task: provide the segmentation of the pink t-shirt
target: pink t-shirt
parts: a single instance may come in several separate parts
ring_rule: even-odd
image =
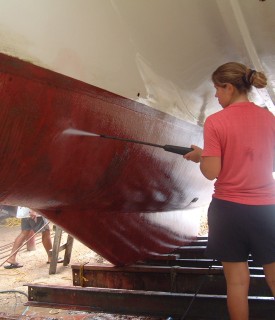
[[[202,156],[210,156],[221,157],[222,168],[215,184],[214,198],[250,205],[258,205],[275,204],[275,182],[272,175],[275,143],[275,117],[268,110],[261,108],[250,102],[240,102],[231,105],[207,118],[204,127],[204,148]]]

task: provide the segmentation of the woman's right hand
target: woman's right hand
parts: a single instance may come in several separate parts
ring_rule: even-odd
[[[190,152],[183,156],[183,158],[189,161],[192,161],[196,163],[199,163],[201,159],[201,155],[203,150],[199,147],[195,145],[191,145],[191,148],[194,149],[194,150]]]

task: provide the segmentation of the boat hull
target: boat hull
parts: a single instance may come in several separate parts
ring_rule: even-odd
[[[173,251],[176,247],[181,246],[197,235],[199,216],[194,210],[208,203],[212,192],[212,183],[202,178],[197,165],[186,161],[179,155],[167,152],[160,148],[95,137],[67,135],[63,132],[69,128],[74,128],[94,133],[146,141],[162,145],[166,144],[188,146],[192,143],[200,145],[202,141],[202,129],[198,126],[190,124],[131,100],[82,82],[0,53],[0,84],[1,108],[0,113],[3,124],[0,129],[0,202],[5,205],[25,206],[35,209],[108,260],[117,265],[127,264]]]

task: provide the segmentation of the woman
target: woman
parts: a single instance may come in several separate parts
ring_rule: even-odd
[[[184,156],[185,159],[200,163],[200,170],[205,177],[210,180],[216,179],[213,197],[208,212],[209,237],[206,253],[209,258],[217,259],[222,262],[227,285],[227,304],[231,320],[249,320],[248,295],[250,276],[247,262],[249,253],[254,260],[263,266],[267,283],[275,297],[275,183],[272,176],[275,141],[275,118],[269,111],[256,105],[248,100],[248,93],[252,87],[261,88],[266,86],[267,80],[264,74],[248,68],[242,64],[234,62],[230,62],[221,66],[213,73],[212,78],[216,91],[216,96],[223,109],[207,118],[204,127],[204,149],[192,144],[193,151]]]

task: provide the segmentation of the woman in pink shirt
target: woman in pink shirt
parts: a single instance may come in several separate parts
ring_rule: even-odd
[[[248,295],[250,276],[247,260],[250,253],[254,260],[263,266],[267,282],[275,297],[275,182],[272,175],[273,168],[275,141],[275,117],[267,110],[256,105],[248,100],[248,93],[253,86],[257,88],[265,88],[267,80],[264,74],[251,69],[242,64],[234,62],[230,62],[221,66],[211,75],[216,91],[216,96],[221,106],[222,110],[208,117],[205,122],[204,129],[204,149],[192,144],[193,151],[184,156],[184,158],[200,164],[200,170],[205,177],[210,180],[216,179],[213,197],[208,212],[208,219],[209,231],[206,255],[210,258],[216,259],[222,262],[227,285],[227,302],[230,318],[234,320],[249,320]]]

